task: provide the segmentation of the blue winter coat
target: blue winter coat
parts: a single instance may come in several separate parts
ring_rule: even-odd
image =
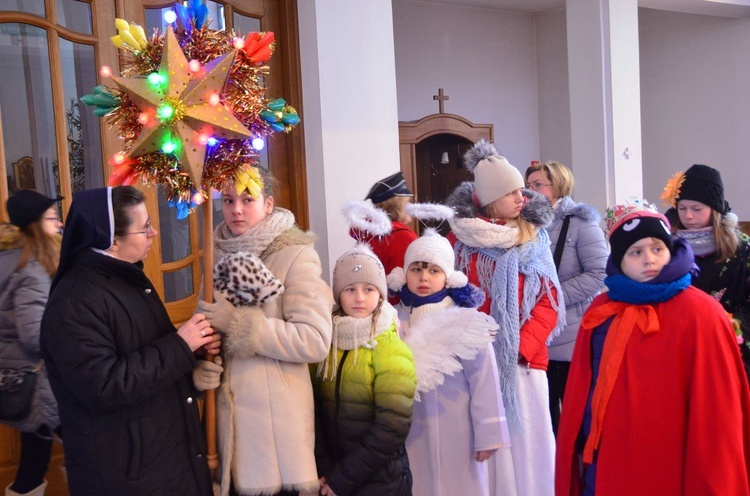
[[[582,316],[591,301],[604,287],[605,270],[609,249],[603,231],[599,225],[600,217],[597,211],[589,205],[574,202],[570,197],[563,197],[554,212],[554,218],[547,230],[551,241],[551,249],[554,254],[565,216],[571,216],[558,273],[566,306],[566,325],[562,332],[549,344],[549,359],[559,361],[570,361]]]

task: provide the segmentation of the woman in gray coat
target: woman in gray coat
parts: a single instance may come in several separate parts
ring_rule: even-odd
[[[549,344],[548,380],[550,391],[550,406],[553,428],[556,435],[564,391],[573,350],[581,318],[593,298],[604,287],[605,268],[609,250],[602,230],[599,225],[600,217],[597,211],[589,205],[574,202],[571,196],[574,184],[573,173],[564,165],[557,162],[546,162],[528,167],[525,175],[527,188],[543,194],[553,207],[554,218],[548,229],[553,254],[564,296],[567,323],[562,333]]]
[[[39,369],[31,402],[31,411],[27,417],[18,421],[0,420],[3,423],[21,431],[21,454],[15,481],[5,489],[5,496],[32,495],[43,495],[47,484],[44,478],[51,457],[52,433],[59,425],[57,404],[50,388],[39,345],[40,323],[47,300],[51,279],[58,267],[60,240],[59,232],[62,225],[59,219],[56,200],[31,190],[21,190],[6,201],[11,223],[0,225],[0,370],[5,371],[25,371]]]

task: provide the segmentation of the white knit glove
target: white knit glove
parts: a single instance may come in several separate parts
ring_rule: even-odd
[[[218,356],[214,358],[214,362],[210,362],[205,360],[199,360],[197,365],[193,371],[193,381],[195,386],[198,391],[210,390],[219,387],[221,380],[221,373],[223,372],[222,361],[221,357]]]

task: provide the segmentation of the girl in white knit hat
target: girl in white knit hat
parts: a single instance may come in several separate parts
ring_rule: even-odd
[[[508,419],[512,445],[509,456],[500,453],[489,467],[492,496],[552,496],[554,492],[554,467],[555,445],[548,402],[549,395],[546,371],[549,359],[547,344],[565,325],[565,306],[545,227],[553,218],[552,207],[541,194],[523,189],[524,181],[520,172],[489,143],[480,140],[466,155],[465,164],[476,180],[462,184],[446,199],[446,204],[454,209],[457,215],[450,220],[451,232],[448,237],[456,250],[457,267],[466,273],[470,281],[481,287],[487,298],[480,310],[492,316],[500,326],[494,345],[501,382],[501,392]]]
[[[399,313],[402,320],[405,340],[413,351],[417,373],[417,400],[414,406],[413,424],[406,443],[413,474],[415,496],[443,496],[460,494],[483,496],[488,494],[486,461],[499,449],[509,445],[510,440],[500,393],[497,367],[491,343],[498,327],[493,318],[475,309],[484,301],[484,294],[475,286],[469,285],[465,274],[454,270],[454,253],[449,241],[429,228],[423,236],[411,243],[405,253],[405,268],[397,268],[388,276],[389,288],[400,296]]]
[[[386,277],[383,264],[366,245],[359,245],[338,259],[333,272],[333,293],[338,308],[334,311],[332,348],[326,360],[318,366],[313,379],[316,404],[316,461],[322,485],[321,494],[327,496],[358,494],[411,496],[412,478],[404,445],[411,421],[416,379],[412,354],[398,334],[396,310],[387,302]]]

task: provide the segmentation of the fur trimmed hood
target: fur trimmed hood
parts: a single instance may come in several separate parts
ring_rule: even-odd
[[[557,218],[570,215],[571,216],[577,217],[585,221],[593,221],[597,223],[601,222],[601,215],[593,206],[583,203],[577,203],[569,197],[564,197],[561,201],[559,206],[554,212],[554,217]]]
[[[0,252],[22,248],[20,229],[17,226],[10,224],[0,224]]]
[[[449,196],[445,201],[446,205],[454,209],[457,219],[469,219],[481,217],[480,208],[474,199],[475,184],[467,181],[459,185]],[[537,227],[547,227],[552,222],[554,215],[552,208],[544,196],[531,190],[523,189],[523,195],[527,200],[520,215]]]

